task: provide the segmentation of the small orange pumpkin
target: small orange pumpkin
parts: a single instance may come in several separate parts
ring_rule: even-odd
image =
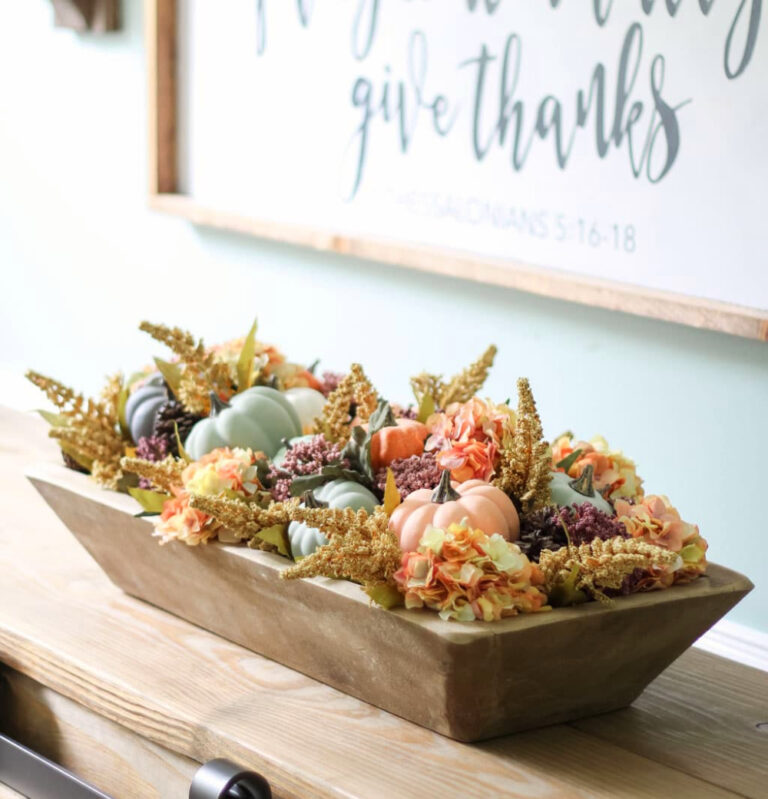
[[[499,533],[507,540],[515,541],[519,537],[520,527],[519,516],[510,498],[500,489],[483,480],[469,480],[462,483],[451,483],[449,470],[444,470],[436,490],[420,489],[410,494],[392,513],[389,526],[398,537],[403,552],[416,551],[423,533],[431,526],[445,529],[452,523],[458,523],[466,518],[470,526],[481,530],[489,535]]]
[[[395,459],[407,458],[413,455],[420,455],[424,450],[424,443],[429,433],[425,425],[417,421],[402,418],[396,420],[392,419],[392,426],[385,426],[373,435],[371,439],[371,466],[375,470],[388,465]]]

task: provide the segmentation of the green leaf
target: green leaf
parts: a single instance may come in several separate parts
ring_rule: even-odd
[[[393,511],[401,504],[401,497],[396,485],[394,474],[391,468],[387,467],[386,480],[383,503],[384,510],[390,517]]]
[[[178,398],[179,388],[182,376],[181,369],[178,364],[168,362],[156,357],[154,360],[156,365],[174,396]]]
[[[561,468],[567,473],[573,464],[580,456],[583,450],[580,448],[575,450],[570,454],[555,464],[557,468]]]
[[[134,518],[152,517],[160,515],[158,512],[146,511],[141,511],[141,512],[134,514]]]
[[[119,428],[123,436],[132,441],[132,437],[129,430],[125,413],[126,406],[129,395],[129,386],[126,382],[122,387],[118,397],[117,407]]]
[[[419,403],[417,418],[419,422],[423,423],[436,411],[435,399],[429,394],[424,394]]]
[[[143,510],[151,514],[158,514],[162,512],[165,501],[172,498],[170,494],[137,488],[128,488],[129,493],[141,506]]]
[[[84,455],[68,443],[60,442],[59,444],[62,451],[71,457],[76,463],[89,472],[92,470],[93,460]]]
[[[393,586],[384,583],[375,585],[363,586],[365,593],[377,604],[387,610],[404,605],[404,599],[401,593]]]
[[[192,463],[194,461],[184,448],[180,438],[178,427],[178,423],[174,420],[174,433],[177,446],[179,453],[179,457],[188,463]]]
[[[371,437],[374,434],[385,427],[393,427],[397,425],[396,419],[393,414],[389,403],[385,400],[380,399],[376,409],[371,415],[368,421],[368,432]]]
[[[342,459],[348,459],[353,470],[362,475],[373,483],[375,477],[371,462],[371,424],[367,433],[362,427],[358,426],[352,429],[350,438],[342,452]]]
[[[558,607],[581,604],[587,602],[589,598],[583,590],[575,588],[579,574],[579,564],[574,564],[567,578],[563,581],[554,586],[548,596],[550,604],[554,607]]]
[[[704,550],[694,544],[690,544],[683,547],[678,553],[685,563],[698,563],[703,559],[705,554]]]
[[[65,427],[68,423],[67,417],[62,414],[57,414],[46,410],[40,409],[36,411],[47,423],[53,427]]]
[[[237,389],[239,393],[251,387],[253,379],[256,344],[257,320],[255,319],[245,339],[239,356],[236,370],[237,374]]]
[[[264,529],[255,534],[255,537],[276,547],[279,554],[292,559],[290,543],[287,533],[287,526],[278,524]]]
[[[320,472],[312,475],[298,476],[293,478],[290,490],[291,496],[299,497],[307,491],[312,491],[329,482],[341,479],[357,482],[369,489],[376,495],[380,494],[372,480],[358,471],[343,468],[337,464],[330,464],[322,468]]]

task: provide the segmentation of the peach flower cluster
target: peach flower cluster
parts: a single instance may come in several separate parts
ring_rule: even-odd
[[[436,413],[428,418],[426,424],[430,434],[425,445],[425,452],[434,451],[440,468],[450,470],[452,479],[460,483],[472,479],[490,480],[493,474],[505,427],[514,427],[515,413],[506,405],[498,405],[476,397],[464,403],[452,403],[442,412]]]
[[[417,552],[404,553],[401,568],[393,575],[399,589],[404,594],[406,608],[426,607],[439,612],[442,619],[495,621],[522,612],[535,612],[546,608],[547,597],[541,588],[543,577],[536,564],[530,562],[515,544],[508,542],[498,534],[488,535],[480,530],[470,528],[466,522],[452,524],[446,530],[430,527],[423,534]]]
[[[581,475],[587,465],[592,465],[595,488],[607,498],[613,500],[618,498],[637,499],[643,496],[642,480],[637,474],[635,464],[620,451],[611,449],[606,439],[601,436],[595,436],[589,442],[573,440],[572,434],[566,432],[552,443],[552,455],[553,469],[560,462],[579,449],[580,453],[570,466],[568,474],[575,478]]]
[[[631,504],[625,500],[620,499],[615,504],[616,516],[633,538],[640,539],[679,554],[682,560],[682,567],[674,573],[674,582],[686,582],[702,574],[706,569],[706,552],[709,544],[700,535],[698,526],[684,521],[666,496],[648,495],[636,504]]]
[[[288,362],[285,355],[273,345],[256,340],[255,349],[255,362],[265,378],[274,377],[278,379],[282,388],[286,389],[296,387],[310,387],[320,391],[323,385],[311,372],[302,366]],[[214,353],[234,370],[246,338],[242,337],[210,347],[209,350]]]
[[[162,545],[172,540],[180,540],[191,546],[205,543],[216,535],[220,525],[211,517],[189,505],[191,494],[245,498],[254,494],[261,486],[256,475],[256,460],[264,457],[262,453],[254,453],[249,449],[218,448],[187,466],[181,474],[182,485],[173,489],[173,497],[165,501],[162,512],[155,522],[155,535],[160,537]]]

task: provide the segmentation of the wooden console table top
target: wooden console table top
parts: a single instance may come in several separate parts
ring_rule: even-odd
[[[111,584],[23,476],[24,467],[35,461],[58,458],[57,446],[47,438],[45,424],[36,417],[0,408],[0,659],[10,676],[54,716],[65,703],[108,724],[116,737],[129,736],[136,753],[130,768],[141,773],[140,753],[163,753],[185,765],[225,756],[266,776],[277,797],[451,797],[700,797],[765,796],[768,789],[768,723],[768,680],[768,674],[697,650],[689,650],[652,684],[631,708],[598,717],[476,744],[457,743],[345,695],[124,594]],[[171,799],[177,796],[157,786],[158,795]]]

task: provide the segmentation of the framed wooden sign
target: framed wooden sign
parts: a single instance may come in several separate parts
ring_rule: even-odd
[[[227,0],[149,0],[147,4],[151,141],[151,204],[199,223],[588,304],[768,340],[768,226],[764,188],[768,183],[768,33],[762,29],[760,0],[723,3],[670,0],[419,0]]]

